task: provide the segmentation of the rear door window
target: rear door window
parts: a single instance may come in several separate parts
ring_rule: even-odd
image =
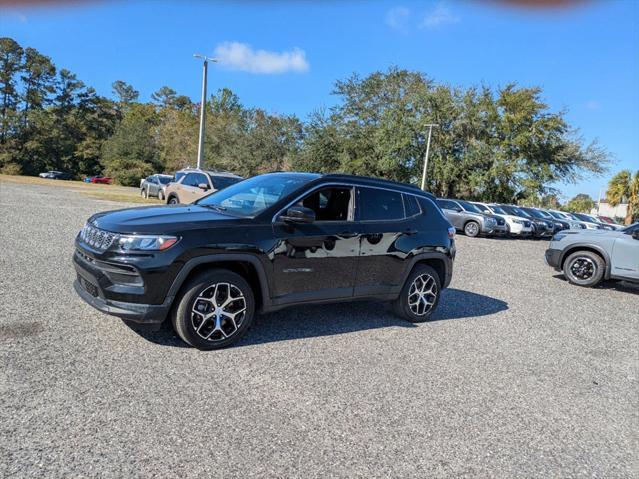
[[[405,218],[402,194],[394,191],[363,187],[358,189],[359,199],[359,219],[363,221],[378,221],[399,220]]]

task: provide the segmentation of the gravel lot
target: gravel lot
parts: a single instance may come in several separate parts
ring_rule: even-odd
[[[629,285],[608,284],[594,291],[571,286],[543,263],[544,241],[458,238],[458,255],[452,286],[445,293],[434,321],[416,326],[398,320],[377,303],[297,308],[260,317],[238,347],[207,353],[185,348],[168,328],[155,333],[134,331],[118,319],[100,314],[84,303],[73,292],[73,237],[91,213],[120,206],[115,203],[93,200],[58,186],[23,185],[0,182],[0,477],[98,476],[103,477],[447,477],[636,477],[639,473],[639,290]]]

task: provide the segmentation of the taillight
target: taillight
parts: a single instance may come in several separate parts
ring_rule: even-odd
[[[448,235],[450,239],[453,239],[456,231],[454,227],[449,227],[448,230]]]

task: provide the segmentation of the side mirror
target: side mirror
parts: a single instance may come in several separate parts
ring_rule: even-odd
[[[485,214],[492,214],[490,210],[486,209],[482,212]]]
[[[288,223],[307,224],[315,222],[315,213],[312,209],[304,207],[298,206],[294,206],[289,208],[284,215],[280,216],[280,219]]]
[[[202,183],[198,184],[198,186],[199,188],[205,191],[209,189],[209,185],[205,183]]]

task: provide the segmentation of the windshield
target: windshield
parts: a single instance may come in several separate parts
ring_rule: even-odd
[[[254,216],[273,205],[281,199],[319,176],[314,174],[266,174],[248,179],[237,183],[203,198],[195,203],[204,206],[210,206],[232,215],[247,217]]]
[[[221,190],[226,188],[243,180],[239,177],[236,177],[212,176],[211,178],[213,182],[214,186],[217,190]]]
[[[488,208],[497,214],[504,214],[508,215],[509,213],[505,211],[502,207],[494,205],[490,205]]]
[[[531,216],[539,219],[543,219],[545,217],[536,210],[532,209],[524,209],[526,210],[522,210],[530,215],[528,216]]]
[[[548,218],[552,219],[553,217],[551,214],[543,210],[536,210],[542,217],[548,219]]]
[[[465,210],[471,212],[479,213],[483,213],[483,211],[477,206],[471,203],[464,201],[458,201],[459,205],[460,203],[464,209]]]

